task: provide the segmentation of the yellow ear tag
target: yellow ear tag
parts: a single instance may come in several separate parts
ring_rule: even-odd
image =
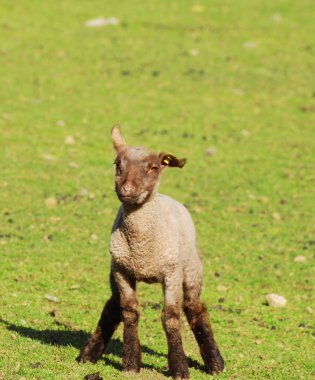
[[[163,161],[163,163],[166,163],[164,164],[169,165],[170,161],[171,163],[172,157],[171,158],[172,154],[173,153],[168,152],[169,156],[165,157]]]

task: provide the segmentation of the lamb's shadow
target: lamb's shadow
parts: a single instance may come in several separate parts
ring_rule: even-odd
[[[6,326],[7,330],[15,332],[22,336],[37,340],[44,344],[56,346],[71,346],[79,350],[91,335],[82,330],[37,330],[30,327],[23,326],[19,326],[1,319],[0,322]],[[123,369],[121,364],[110,359],[109,354],[119,357],[122,357],[123,347],[122,342],[118,339],[112,339],[109,344],[106,350],[106,354],[103,358],[106,365],[109,365],[120,371]],[[142,352],[152,356],[167,358],[166,353],[158,352],[142,344],[141,344]],[[188,358],[189,366],[204,371],[204,367],[200,365],[197,361]],[[154,370],[165,375],[169,374],[168,372],[149,364],[143,364],[143,367]]]

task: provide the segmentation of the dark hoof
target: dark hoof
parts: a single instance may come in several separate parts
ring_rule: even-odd
[[[139,373],[141,368],[141,356],[139,356],[139,357],[127,360],[126,359],[125,357],[123,360],[123,371],[127,373]]]
[[[131,369],[124,368],[123,371],[124,372],[128,374],[129,372],[129,374],[132,373],[138,373],[140,372],[140,368],[135,368],[137,369],[133,368],[129,368]]]
[[[189,373],[188,366],[184,365],[180,367],[182,368],[176,368],[178,369],[171,371],[170,369],[170,373],[173,379],[178,380],[184,380],[189,379]]]
[[[85,363],[90,362],[94,364],[99,360],[95,358],[88,355],[82,354],[80,354],[75,360],[79,363]]]
[[[218,352],[214,357],[212,357],[206,365],[206,372],[210,374],[218,374],[224,370],[224,360],[221,355],[219,351]]]
[[[79,363],[83,363],[90,362],[95,364],[101,357],[103,354],[105,350],[104,344],[103,343],[95,342],[91,341],[93,342],[88,341],[84,347],[82,349],[79,355],[76,359]]]

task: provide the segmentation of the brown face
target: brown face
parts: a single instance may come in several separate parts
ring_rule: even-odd
[[[116,168],[115,185],[115,189],[118,197],[122,203],[130,205],[140,205],[147,201],[150,197],[158,188],[160,175],[163,170],[166,166],[182,168],[186,164],[186,159],[179,159],[172,154],[163,152],[159,154],[153,153],[142,147],[129,147],[121,134],[118,126],[112,127],[112,142],[117,154],[115,161]]]
[[[115,188],[117,195],[121,202],[130,205],[142,205],[158,187],[160,174],[165,165],[161,165],[161,160],[158,154],[150,152],[143,148],[130,148],[128,147],[120,152],[115,160],[116,167]]]

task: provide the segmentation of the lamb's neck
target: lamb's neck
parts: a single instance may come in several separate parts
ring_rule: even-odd
[[[152,229],[157,223],[159,215],[159,198],[157,193],[154,197],[139,207],[132,207],[123,204],[124,225],[126,229],[131,233],[139,233],[141,230],[141,234],[152,233]]]

